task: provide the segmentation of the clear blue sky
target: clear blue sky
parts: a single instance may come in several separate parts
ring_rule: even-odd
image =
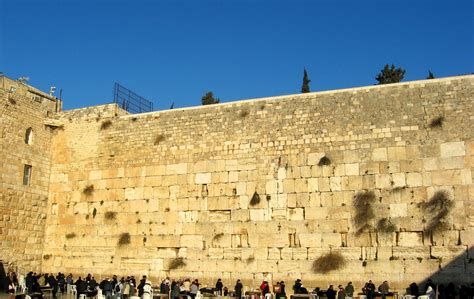
[[[474,72],[474,11],[472,0],[417,1],[407,0],[379,1],[330,0],[314,1],[263,1],[259,0],[235,1],[189,1],[35,0],[0,0],[0,71],[15,79],[21,76],[30,76],[30,84],[46,91],[51,84],[63,89],[64,108],[68,109],[111,102],[113,83],[117,81],[154,102],[157,109],[168,108],[173,101],[176,107],[200,105],[200,99],[207,91],[211,91],[224,102],[242,99],[296,93],[300,91],[304,66],[308,70],[311,81],[311,91],[317,91],[375,84],[375,76],[385,63],[393,63],[406,69],[405,81],[425,78],[430,68],[437,78]]]

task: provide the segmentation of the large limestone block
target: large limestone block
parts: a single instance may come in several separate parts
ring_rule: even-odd
[[[423,181],[422,174],[420,173],[407,173],[406,176],[406,182],[408,187],[418,187],[423,185]]]
[[[388,159],[387,152],[387,148],[374,148],[372,152],[372,161],[387,161]]]
[[[327,232],[322,234],[322,246],[327,247],[337,247],[341,246],[341,234],[339,233],[327,233]]]
[[[180,238],[180,246],[182,247],[201,248],[202,248],[203,242],[203,236],[201,235],[181,235]]]
[[[322,245],[322,234],[320,233],[300,233],[299,236],[300,246],[303,247],[308,248],[321,247]]]
[[[422,246],[423,244],[422,232],[399,232],[398,241],[398,246],[405,247]]]
[[[403,203],[399,204],[390,204],[390,217],[406,217],[408,213],[407,206],[407,204],[406,203]]]
[[[357,163],[352,163],[348,164],[345,164],[345,174],[348,176],[355,176],[359,175],[359,164]]]
[[[210,184],[211,182],[211,173],[209,172],[205,173],[196,173],[195,178],[195,183],[198,184]]]
[[[230,221],[231,217],[231,211],[229,210],[227,211],[210,211],[209,214],[209,221],[212,222],[226,222]]]
[[[287,219],[291,221],[304,220],[304,208],[295,208],[291,209],[287,209]]]
[[[329,208],[327,207],[306,207],[305,210],[305,219],[308,220],[314,220],[329,219]]]
[[[250,209],[250,220],[253,221],[266,221],[271,219],[271,210],[267,209]]]
[[[289,246],[289,239],[287,234],[280,234],[274,233],[272,234],[268,233],[270,234],[265,234],[260,236],[258,240],[258,246],[261,247],[285,247]]]
[[[392,246],[393,258],[391,258],[396,260],[407,259],[429,259],[430,257],[430,247],[428,246],[420,246],[402,247],[398,247],[394,246],[393,248]]]
[[[440,153],[441,157],[447,157],[464,156],[465,154],[465,148],[464,141],[460,141],[458,142],[452,142],[444,143],[440,144]]]

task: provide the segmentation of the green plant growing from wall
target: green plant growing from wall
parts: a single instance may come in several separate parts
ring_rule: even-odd
[[[93,194],[94,190],[94,185],[92,184],[85,186],[84,189],[82,191],[83,194],[87,196],[91,196]]]
[[[47,254],[43,256],[44,261],[45,260],[49,260],[52,256],[51,254]]]
[[[319,160],[318,165],[319,166],[327,166],[331,164],[331,161],[329,157],[325,155],[326,156],[324,156]]]
[[[387,218],[381,218],[377,223],[376,228],[378,232],[387,233],[391,233],[396,231],[397,227]]]
[[[260,198],[259,194],[255,191],[249,203],[251,207],[252,206],[255,206],[259,204],[260,202]]]
[[[429,220],[425,228],[425,233],[430,233],[443,231],[449,228],[449,221],[448,217],[450,213],[454,206],[454,202],[450,198],[448,192],[444,190],[440,190],[435,193],[428,202],[422,203],[420,205],[425,214],[429,216]]]
[[[186,263],[182,257],[178,257],[170,261],[169,268],[168,266],[169,270],[173,270],[186,266]]]
[[[108,211],[104,214],[104,218],[107,220],[112,220],[116,219],[117,212],[109,211]]]
[[[331,252],[322,256],[321,256],[314,261],[312,267],[312,271],[317,274],[325,274],[332,271],[340,269],[344,266],[346,262],[343,256],[339,253],[338,253]]]
[[[110,120],[106,120],[102,122],[100,128],[101,130],[105,130],[109,128],[112,124],[112,121]]]
[[[445,119],[444,118],[443,116],[440,116],[435,118],[430,121],[429,127],[433,129],[434,128],[438,128],[442,127],[443,124]]]
[[[157,145],[164,141],[166,139],[164,135],[160,134],[158,135],[157,135],[155,139],[154,144]]]
[[[372,229],[371,221],[375,218],[375,214],[372,206],[376,199],[375,195],[373,191],[362,191],[357,193],[354,197],[354,204],[355,211],[354,222],[356,229],[356,235],[359,235],[364,232]]]
[[[117,243],[119,247],[122,246],[127,245],[131,243],[131,237],[129,233],[127,232],[123,233],[121,233],[118,240],[118,243]]]
[[[246,263],[249,264],[255,261],[255,257],[253,255],[249,256],[246,260]]]
[[[219,241],[224,235],[224,233],[220,233],[216,234],[213,238],[213,241]]]
[[[249,111],[247,110],[241,110],[239,114],[240,117],[243,118],[247,117],[249,115]]]
[[[92,213],[93,217],[94,218],[95,218],[97,213],[97,209],[95,208],[94,208]]]
[[[65,235],[66,239],[71,239],[76,237],[76,233],[72,232],[73,233],[69,233]]]

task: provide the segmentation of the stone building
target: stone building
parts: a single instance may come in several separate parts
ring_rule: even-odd
[[[155,279],[170,275],[174,277],[195,277],[210,285],[219,277],[230,287],[241,278],[246,286],[257,286],[262,280],[291,282],[300,277],[308,288],[352,281],[359,289],[368,278],[378,282],[388,279],[393,287],[401,290],[413,281],[421,283],[429,278],[439,281],[473,282],[474,212],[473,161],[474,75],[438,79],[275,97],[131,115],[113,104],[62,111],[60,102],[30,86],[2,77],[0,83],[2,141],[0,151],[0,255],[5,263],[22,271],[62,272],[129,275],[148,275]]]

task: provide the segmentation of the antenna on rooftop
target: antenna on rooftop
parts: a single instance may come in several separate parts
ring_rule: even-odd
[[[56,87],[55,86],[51,86],[50,88],[49,95],[52,96],[53,96],[54,92],[56,91]]]

